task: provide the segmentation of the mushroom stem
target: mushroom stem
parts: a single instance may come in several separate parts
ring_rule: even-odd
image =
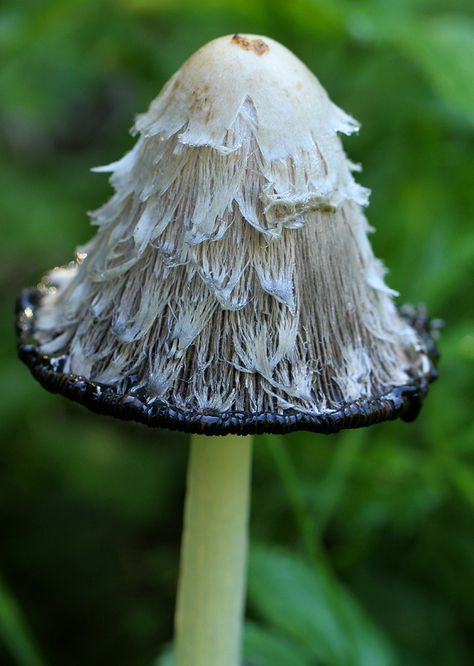
[[[225,438],[193,435],[188,472],[180,571],[175,622],[175,666],[239,666],[240,660],[247,556],[252,437],[229,435]]]

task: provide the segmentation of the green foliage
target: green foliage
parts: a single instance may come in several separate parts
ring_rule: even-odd
[[[295,556],[282,551],[261,546],[253,549],[251,553],[249,577],[249,602],[259,615],[272,627],[294,641],[308,652],[306,664],[313,662],[337,666],[388,666],[394,663],[390,650],[353,599],[334,578],[322,561],[312,566]],[[258,662],[259,655],[248,655]],[[262,661],[261,666],[267,666]]]
[[[10,593],[0,578],[0,634],[11,652],[20,666],[44,666],[44,663],[25,624],[20,610],[15,600]]]
[[[311,656],[309,651],[303,646],[295,641],[281,635],[281,632],[269,630],[251,622],[247,622],[244,631],[244,643],[243,650],[245,658],[248,662],[254,666],[311,666]]]
[[[314,70],[334,100],[362,122],[361,136],[344,140],[348,154],[365,168],[359,179],[373,191],[368,215],[377,232],[372,239],[376,252],[390,268],[389,284],[401,292],[401,302],[426,302],[430,314],[443,318],[441,377],[415,424],[391,423],[325,438],[301,433],[282,438],[260,438],[256,445],[251,530],[256,547],[251,562],[246,654],[257,666],[393,663],[408,666],[470,666],[474,657],[474,423],[472,418],[474,386],[474,187],[474,11],[471,0],[296,0],[292,2],[192,0],[7,0],[0,10],[0,288],[0,518],[2,529],[0,565],[5,582],[0,591],[0,662],[6,666],[39,664],[39,651],[48,664],[147,666],[171,639],[186,463],[186,437],[104,419],[41,390],[15,358],[12,305],[15,295],[52,266],[65,262],[92,233],[84,212],[100,205],[111,191],[103,177],[89,173],[89,167],[114,160],[134,143],[127,133],[136,112],[143,111],[172,72],[203,42],[221,34],[243,31],[267,34],[285,43]]]
[[[403,42],[408,51],[423,69],[434,88],[445,101],[472,125],[474,124],[474,78],[472,66],[474,59],[474,21],[457,15],[433,19],[425,22],[415,30],[406,33]]]

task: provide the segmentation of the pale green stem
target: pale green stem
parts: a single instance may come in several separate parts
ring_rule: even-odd
[[[244,602],[245,598],[252,438],[230,435],[226,437],[193,436],[188,471],[183,537],[175,623],[175,666],[239,666],[241,658],[241,644]]]

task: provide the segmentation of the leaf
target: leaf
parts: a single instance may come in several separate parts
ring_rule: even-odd
[[[5,585],[1,578],[0,581],[0,634],[5,645],[17,664],[21,666],[45,666],[45,663],[41,657],[22,615],[21,611],[16,601]]]
[[[253,666],[310,666],[311,662],[311,652],[295,642],[285,638],[273,632],[263,628],[253,623],[248,622],[245,627],[244,638],[244,656],[247,663]]]
[[[456,111],[471,123],[474,123],[474,21],[466,17],[456,16],[444,16],[414,24],[401,38],[401,43],[422,69],[439,95]]]
[[[283,632],[311,652],[312,656],[329,665],[359,666],[387,666],[394,663],[394,658],[386,642],[349,594],[320,563],[315,567],[311,567],[304,561],[282,550],[259,546],[251,551],[249,571],[249,601],[258,613],[269,625]]]

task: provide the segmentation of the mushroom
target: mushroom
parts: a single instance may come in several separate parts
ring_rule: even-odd
[[[191,450],[176,625],[176,665],[181,666],[233,666],[238,663],[245,574],[251,434],[305,430],[329,433],[400,417],[408,421],[416,417],[429,383],[436,377],[436,350],[429,321],[422,312],[394,306],[395,292],[385,285],[383,264],[374,257],[367,235],[371,230],[361,209],[368,203],[368,190],[356,183],[352,174],[360,169],[346,158],[338,134],[356,133],[360,125],[333,103],[315,76],[285,47],[266,37],[234,35],[216,39],[198,50],[171,78],[145,114],[137,117],[133,132],[139,137],[133,149],[117,162],[94,170],[112,173],[113,197],[91,216],[99,231],[68,266],[52,270],[38,287],[24,292],[18,303],[19,354],[44,387],[72,398],[97,412],[196,434]],[[229,435],[225,440],[201,435]]]

